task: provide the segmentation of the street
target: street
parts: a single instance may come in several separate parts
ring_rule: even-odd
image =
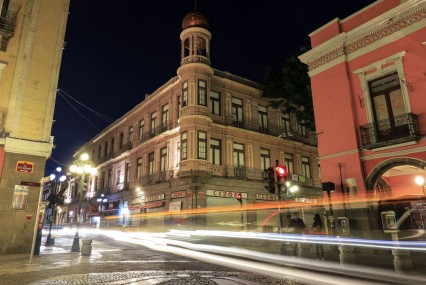
[[[81,237],[92,240],[91,256],[81,256],[79,252],[70,252],[74,236],[54,231],[55,246],[44,246],[46,237],[44,235],[39,256],[34,256],[30,265],[28,255],[9,255],[0,257],[0,285],[39,285],[56,284],[60,285],[77,284],[110,284],[119,285],[130,284],[134,285],[157,284],[213,284],[226,285],[289,284],[293,285],[314,284],[423,284],[420,276],[397,275],[391,271],[374,270],[374,274],[357,267],[339,267],[338,263],[330,261],[315,261],[284,256],[257,253],[240,248],[215,246],[206,243],[206,239],[180,235],[154,234],[108,230],[84,231]]]
[[[45,236],[43,240],[40,255],[33,258],[33,265],[28,265],[29,259],[28,255],[10,256],[3,256],[0,260],[0,285],[23,285],[27,284],[36,285],[59,284],[63,285],[70,284],[136,284],[140,285],[151,284],[245,284],[249,285],[264,284],[275,284],[296,285],[303,284],[292,280],[284,280],[235,270],[225,267],[198,261],[192,259],[150,249],[129,243],[118,242],[99,235],[93,237],[92,252],[91,256],[80,256],[80,253],[74,253],[70,251],[72,243],[72,237],[56,237],[54,246],[44,247]]]

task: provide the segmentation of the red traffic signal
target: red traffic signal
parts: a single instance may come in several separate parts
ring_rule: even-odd
[[[235,198],[236,196],[237,201],[241,204],[242,204],[242,194],[240,193],[236,193]]]
[[[287,170],[285,166],[277,166],[276,165],[275,170],[277,177],[279,177],[283,178],[287,176]]]

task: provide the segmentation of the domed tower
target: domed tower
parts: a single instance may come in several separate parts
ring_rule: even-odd
[[[180,98],[181,114],[180,118],[181,148],[181,158],[179,174],[180,177],[191,176],[208,172],[207,144],[209,137],[212,120],[208,106],[209,95],[210,91],[211,79],[214,72],[210,65],[210,45],[211,35],[208,30],[209,24],[207,17],[196,10],[187,14],[182,21],[182,31],[180,35],[181,43],[181,64],[177,71],[180,79],[182,90]]]
[[[199,63],[210,64],[210,45],[211,35],[208,30],[209,24],[207,17],[198,11],[196,9],[195,11],[189,12],[184,18],[182,22],[182,31],[180,36],[181,42],[181,65],[189,63]]]

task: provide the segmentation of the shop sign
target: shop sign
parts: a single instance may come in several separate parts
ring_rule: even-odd
[[[178,198],[182,198],[186,197],[187,192],[185,191],[174,191],[176,192],[171,192],[171,198],[174,199]]]
[[[159,201],[151,203],[145,205],[144,207],[147,208],[152,208],[163,207],[163,206],[165,202],[163,201]]]
[[[207,196],[221,197],[230,198],[236,198],[236,194],[239,193],[241,193],[241,195],[243,199],[247,199],[247,193],[239,192],[230,191],[216,190],[206,190]]]
[[[134,198],[136,199],[132,199],[131,202],[132,205],[137,204],[141,204],[142,199],[140,198]]]
[[[256,200],[260,200],[273,201],[278,200],[278,195],[270,194],[260,194],[256,193]]]
[[[299,176],[296,174],[292,174],[291,179],[293,181],[299,181]]]
[[[165,198],[165,194],[163,193],[161,194],[150,196],[149,195],[146,199],[147,202],[157,201],[164,200]]]
[[[316,204],[318,201],[317,199],[301,198],[295,198],[294,200],[295,202],[304,203],[312,203]]]
[[[181,211],[181,207],[182,203],[181,201],[173,201],[175,202],[170,202],[169,207],[169,211],[172,212],[179,212]]]
[[[41,183],[39,182],[35,182],[21,181],[20,184],[22,186],[40,187],[41,185]]]
[[[12,202],[12,208],[18,210],[22,210],[26,208],[28,196],[29,187],[27,186],[15,185],[14,190],[14,192]]]
[[[133,205],[129,207],[129,210],[137,210],[141,208],[143,206],[139,205]]]
[[[16,170],[16,172],[31,173],[33,172],[34,163],[32,162],[21,161],[17,161]]]

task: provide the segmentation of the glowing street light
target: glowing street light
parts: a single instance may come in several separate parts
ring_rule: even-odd
[[[79,228],[81,216],[81,204],[83,192],[83,187],[85,179],[85,174],[96,175],[97,171],[93,164],[89,159],[89,154],[83,153],[78,160],[77,160],[70,166],[70,170],[72,173],[81,174],[81,183],[79,183],[79,205],[77,215],[77,228],[71,250],[73,252],[80,252],[79,233]]]
[[[55,168],[56,174],[54,173],[50,174],[49,179],[50,177],[50,181],[55,181],[54,187],[51,183],[50,187],[50,191],[49,195],[51,206],[51,212],[50,221],[49,232],[46,239],[45,245],[48,246],[54,245],[54,239],[52,239],[51,232],[54,216],[55,218],[55,204],[59,193],[61,188],[61,183],[65,181],[67,176],[63,175],[59,176],[62,172],[62,168],[60,167]]]
[[[104,197],[104,193],[103,195],[102,193],[100,198],[97,198],[97,202],[100,203],[100,223],[102,223],[104,210],[103,209],[103,205],[108,201],[107,198]]]
[[[425,184],[425,180],[423,176],[419,175],[418,174],[415,178],[415,180],[416,184],[422,187],[423,193],[425,196],[426,194],[424,184]]]

